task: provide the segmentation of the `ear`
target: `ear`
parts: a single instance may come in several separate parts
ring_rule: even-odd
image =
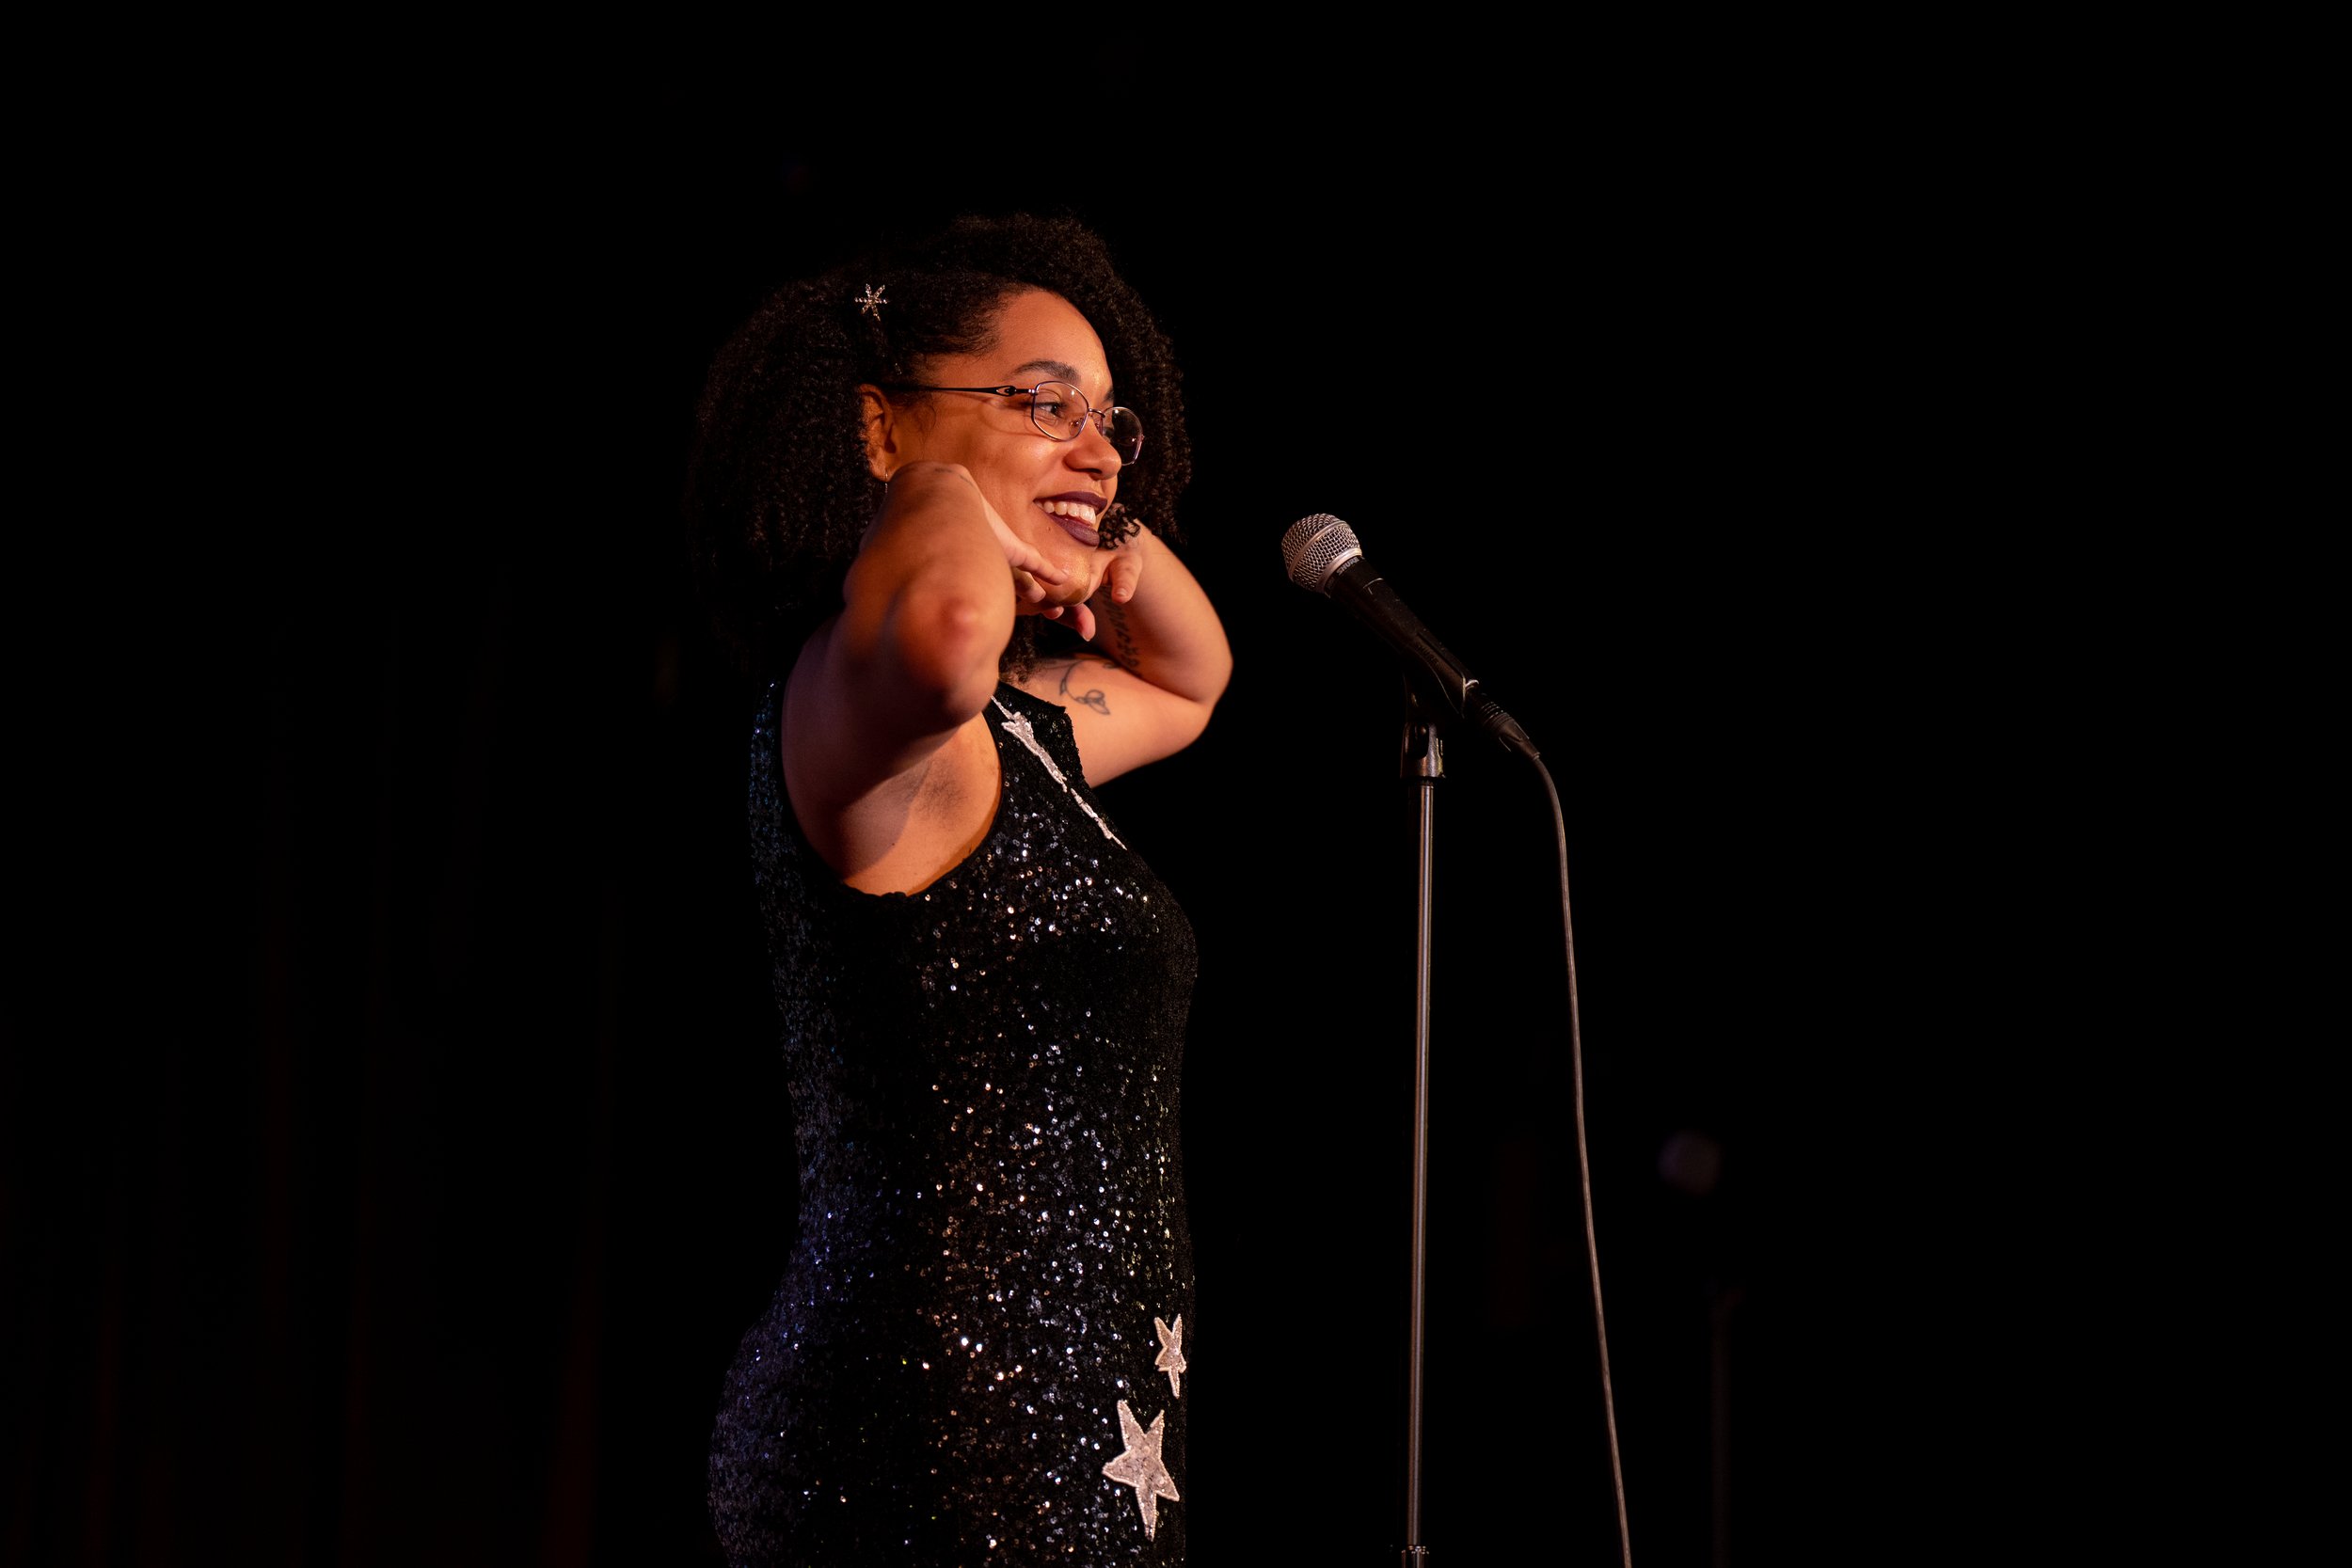
[[[907,459],[901,449],[902,436],[906,434],[903,417],[880,388],[871,385],[861,385],[858,389],[861,402],[864,435],[869,470],[875,478],[885,483]]]

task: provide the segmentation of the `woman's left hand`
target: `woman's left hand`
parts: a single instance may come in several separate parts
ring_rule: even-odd
[[[1111,603],[1123,605],[1133,598],[1143,571],[1142,552],[1138,547],[1140,537],[1138,533],[1130,535],[1115,552],[1109,570],[1098,589],[1098,596],[1107,595]]]
[[[1123,606],[1133,598],[1143,571],[1139,531],[1131,535],[1110,553],[1112,559],[1090,599],[1070,607],[1070,622],[1082,639],[1091,642],[1095,638],[1101,623],[1091,605],[1098,600],[1108,606]]]
[[[1232,671],[1232,653],[1214,608],[1184,562],[1152,532],[1139,529],[1086,564],[1093,589],[1063,622],[1096,644],[1092,652],[1040,665],[1024,683],[1032,693],[1061,705],[1070,713],[1089,781],[1096,784],[1181,749],[1200,734]],[[1088,666],[1090,695],[1073,697],[1072,671]]]

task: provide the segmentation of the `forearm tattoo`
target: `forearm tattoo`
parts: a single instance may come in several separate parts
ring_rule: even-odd
[[[1124,606],[1104,598],[1098,612],[1099,617],[1108,622],[1116,645],[1111,656],[1114,661],[1133,673],[1138,671],[1140,660],[1140,652],[1129,628]]]

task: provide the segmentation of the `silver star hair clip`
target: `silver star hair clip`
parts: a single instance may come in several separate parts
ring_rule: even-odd
[[[861,313],[870,314],[879,324],[881,317],[881,307],[885,301],[883,288],[869,284],[866,288],[864,294],[856,301]]]

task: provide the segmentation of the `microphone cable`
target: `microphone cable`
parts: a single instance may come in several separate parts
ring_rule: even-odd
[[[1594,1215],[1592,1180],[1585,1122],[1583,1065],[1564,810],[1556,785],[1547,767],[1531,750],[1527,754],[1544,786],[1552,816],[1558,863],[1560,907],[1564,942],[1569,1029],[1571,1101],[1580,1202],[1587,1262],[1616,1527],[1622,1568],[1632,1568],[1622,1458],[1616,1423]]]

